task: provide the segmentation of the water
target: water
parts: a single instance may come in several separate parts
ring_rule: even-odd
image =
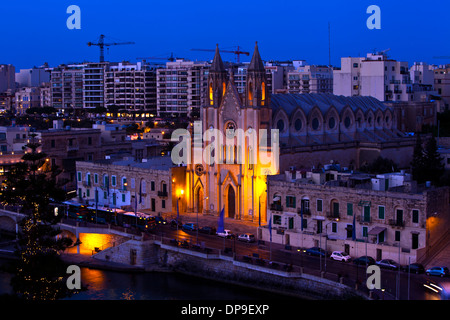
[[[68,298],[70,300],[121,300],[128,297],[134,300],[233,300],[276,299],[277,295],[270,293],[242,287],[230,285],[189,276],[170,273],[129,273],[82,268],[81,267],[82,283],[88,286],[88,290],[80,293]],[[12,275],[0,271],[0,294],[8,293],[12,292],[9,283]],[[6,260],[0,260],[0,267],[8,262]],[[287,297],[279,296],[281,300]]]

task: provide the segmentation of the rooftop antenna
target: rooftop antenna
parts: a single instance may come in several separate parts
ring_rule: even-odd
[[[329,21],[328,24],[328,31],[329,53],[329,65],[331,68],[331,25]]]

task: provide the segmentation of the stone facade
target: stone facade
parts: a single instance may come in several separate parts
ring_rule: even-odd
[[[423,255],[425,250],[448,232],[449,210],[449,188],[428,188],[420,190],[404,175],[382,175],[375,178],[364,176],[356,176],[344,183],[344,178],[340,181],[332,180],[326,181],[332,173],[317,174],[319,180],[315,183],[310,179],[293,179],[289,174],[270,177],[268,183],[268,207],[272,222],[272,241],[304,248],[315,246],[327,247],[327,251],[338,250],[346,251],[353,257],[364,255],[368,243],[368,254],[376,259],[389,258],[405,263],[409,257],[413,263]],[[259,239],[270,240],[269,230],[265,227],[259,229]],[[443,223],[433,224],[434,219],[438,219]],[[399,185],[397,180],[403,177],[404,181]],[[355,240],[353,240],[353,227],[355,227]],[[303,212],[303,231],[301,216]]]
[[[121,161],[105,160],[90,162],[77,161],[77,195],[80,200],[93,205],[97,202],[98,206],[113,208],[124,208],[124,210],[140,210],[147,209],[152,214],[176,212],[176,206],[177,196],[175,190],[177,182],[183,184],[184,172],[184,168],[180,167],[173,167],[170,157],[161,157],[146,160],[140,163],[125,159]]]

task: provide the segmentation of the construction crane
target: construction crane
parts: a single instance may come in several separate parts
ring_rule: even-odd
[[[171,62],[175,61],[176,59],[173,55],[173,51],[170,56],[171,57],[139,57],[135,59],[146,61],[144,60],[167,60]]]
[[[106,47],[118,45],[128,45],[135,44],[135,42],[117,42],[105,43],[104,41],[105,35],[101,34],[99,39],[97,43],[93,42],[88,42],[87,45],[90,46],[98,46],[100,49],[100,62],[104,62],[104,47]]]
[[[249,52],[241,51],[239,45],[238,47],[237,45],[236,50],[229,51],[231,50],[220,50],[220,52],[231,53],[235,54],[236,56],[236,62],[239,63],[240,63],[240,55],[245,54],[243,55],[249,56],[250,54]],[[215,52],[215,49],[190,49],[193,51],[204,51]]]

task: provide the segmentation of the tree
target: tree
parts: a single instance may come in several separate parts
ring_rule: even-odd
[[[442,158],[438,151],[436,140],[433,136],[426,142],[424,148],[420,134],[416,141],[413,155],[413,159],[411,163],[413,179],[420,183],[425,183],[426,181],[430,181],[435,185],[439,184],[439,181],[445,170],[442,162]]]
[[[433,182],[436,186],[439,182],[439,181],[445,170],[444,166],[442,162],[443,158],[439,154],[436,140],[433,136],[427,142],[425,146],[424,155],[424,162],[425,166],[426,180]]]
[[[7,173],[1,189],[0,199],[3,204],[13,205],[21,207],[26,216],[20,223],[21,229],[16,249],[18,259],[14,266],[15,274],[11,281],[14,292],[20,298],[28,300],[54,300],[62,298],[74,293],[67,288],[65,278],[67,276],[65,263],[60,258],[60,251],[65,249],[73,242],[67,238],[57,238],[61,231],[54,225],[62,218],[54,214],[50,199],[64,200],[65,193],[56,183],[56,177],[59,172],[53,168],[49,171],[42,170],[47,160],[44,153],[38,152],[39,144],[35,142],[36,134],[31,133],[30,142],[23,148],[27,151],[22,158],[22,162],[13,167],[11,171]]]
[[[411,164],[412,173],[413,179],[417,181],[419,183],[424,183],[426,178],[424,174],[425,165],[424,161],[423,146],[422,140],[420,135],[418,135],[416,141],[416,142],[413,153],[413,158]]]

